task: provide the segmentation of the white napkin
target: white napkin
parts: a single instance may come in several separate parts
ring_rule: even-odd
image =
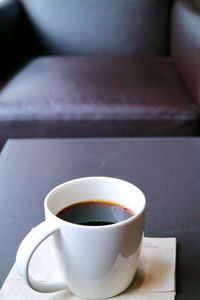
[[[176,252],[176,238],[149,238],[145,237],[143,243],[139,267],[132,283],[128,289],[121,294],[112,298],[112,300],[148,300],[152,299],[157,300],[173,300],[175,297],[175,274]],[[1,290],[0,299],[3,300],[79,300],[82,299],[72,294],[68,289],[60,292],[44,294],[36,292],[26,286],[18,274],[14,264]],[[54,269],[49,256],[48,243],[44,242],[38,249],[34,255],[31,262],[30,270],[33,277],[39,280],[53,280],[57,275],[53,271]]]

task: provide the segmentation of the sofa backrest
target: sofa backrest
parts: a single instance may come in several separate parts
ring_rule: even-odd
[[[24,9],[33,27],[42,43],[51,54],[93,55],[112,54],[160,55],[167,55],[168,51],[169,30],[169,23],[172,0],[21,0]]]

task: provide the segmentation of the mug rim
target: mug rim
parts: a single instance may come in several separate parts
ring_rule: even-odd
[[[146,198],[143,192],[134,184],[133,183],[123,179],[114,177],[104,176],[87,176],[85,177],[81,177],[72,179],[68,181],[62,183],[56,186],[48,192],[48,193],[45,198],[44,203],[44,207],[46,211],[46,208],[48,212],[51,216],[53,218],[57,221],[55,222],[61,222],[61,224],[66,224],[71,226],[75,226],[77,228],[85,228],[90,229],[88,228],[95,229],[111,228],[121,226],[137,220],[141,215],[145,213],[146,207]],[[139,212],[136,213],[132,216],[127,219],[111,224],[95,226],[96,225],[85,225],[74,223],[64,220],[63,220],[55,215],[48,206],[48,201],[50,196],[54,193],[61,189],[65,186],[74,182],[89,180],[92,180],[90,179],[95,179],[114,180],[124,182],[131,185],[139,192],[142,197],[143,201],[142,207]],[[114,202],[118,204],[120,203],[117,201],[112,201]],[[80,204],[80,201],[76,202]]]

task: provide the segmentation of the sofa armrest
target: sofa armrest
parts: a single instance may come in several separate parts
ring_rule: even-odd
[[[20,17],[20,7],[18,2],[13,0],[2,0],[4,1],[0,1],[0,46],[1,44],[0,51],[0,77],[3,78],[8,74],[11,68],[13,68],[14,57],[16,57],[15,53],[18,51],[18,47],[17,43],[13,42],[16,40],[17,33]]]
[[[196,103],[200,104],[200,2],[196,0],[175,0],[173,6],[172,10],[171,27],[171,55],[173,60],[180,75],[188,90]]]

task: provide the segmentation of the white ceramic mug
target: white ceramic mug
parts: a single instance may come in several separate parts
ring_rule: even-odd
[[[58,186],[51,191],[46,197],[44,202],[45,216],[46,220],[33,229],[24,239],[19,247],[16,258],[16,264],[19,273],[24,280],[31,288],[40,292],[51,292],[69,288],[72,292],[78,296],[86,298],[98,298],[102,299],[114,296],[122,292],[129,286],[133,279],[138,265],[144,227],[145,209],[146,204],[145,197],[141,191],[134,185],[121,179],[106,177],[86,177],[69,181]],[[75,203],[95,199],[100,199],[106,201],[112,201],[121,205],[135,212],[133,216],[123,221],[114,224],[101,226],[86,226],[67,222],[57,217],[56,214],[65,207]],[[32,278],[29,272],[29,263],[34,252],[41,243],[48,238],[51,249],[51,253],[62,278],[59,282],[40,282]]]

